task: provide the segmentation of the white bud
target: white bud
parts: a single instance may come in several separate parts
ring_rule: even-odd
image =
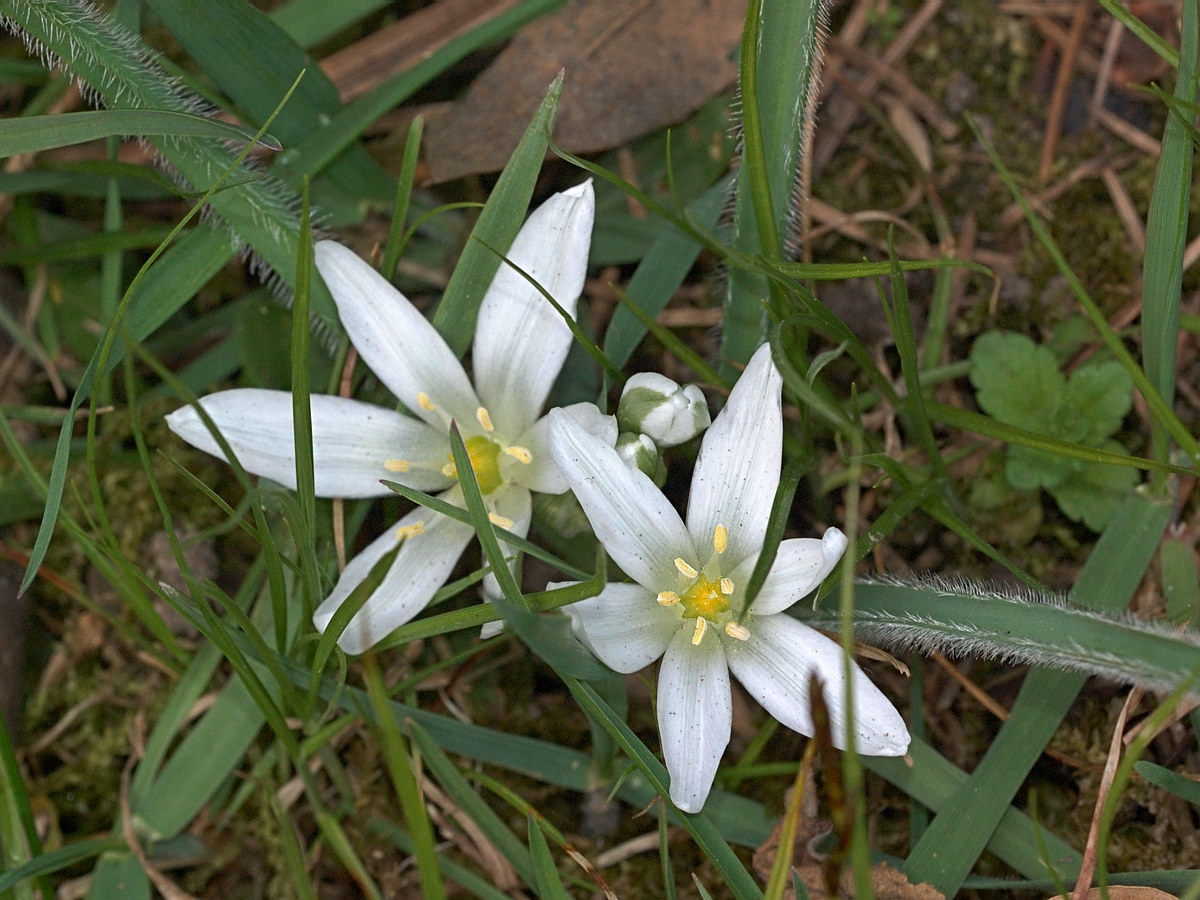
[[[678,445],[694,437],[711,424],[710,413],[703,392],[694,384],[682,386],[660,373],[637,373],[626,382],[618,408],[617,419],[622,431],[646,434],[661,448]]]
[[[659,452],[653,440],[644,434],[625,432],[619,435],[615,448],[621,459],[629,466],[652,478],[654,477],[661,463]]]

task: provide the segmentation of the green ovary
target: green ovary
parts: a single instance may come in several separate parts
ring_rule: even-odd
[[[482,494],[487,495],[493,492],[504,483],[499,467],[500,445],[481,434],[466,439],[465,445],[474,472]],[[447,473],[456,478],[452,458]]]
[[[721,591],[719,581],[710,580],[702,574],[680,597],[684,618],[696,618],[703,617],[711,621],[716,621],[718,615],[729,610],[730,606],[727,598]]]

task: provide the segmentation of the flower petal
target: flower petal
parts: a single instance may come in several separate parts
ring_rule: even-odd
[[[769,345],[763,345],[754,355],[732,391],[727,403],[705,435],[694,471],[688,509],[688,527],[698,548],[711,547],[715,527],[722,524],[728,529],[729,545],[725,558],[732,567],[761,548],[781,469],[782,442],[781,379],[771,359]]]
[[[625,583],[609,583],[599,595],[562,608],[571,620],[574,633],[605,664],[619,673],[628,674],[638,671],[663,655],[672,638],[682,625],[679,611],[658,605],[655,596],[640,585]],[[551,584],[549,590],[565,585]]]
[[[446,437],[423,423],[382,407],[336,396],[311,395],[311,406],[315,487],[317,496],[353,498],[385,496],[390,492],[379,483],[381,479],[392,480],[424,491],[445,489],[450,481],[441,472],[447,450]],[[292,395],[288,392],[258,389],[236,389],[210,394],[200,401],[246,470],[296,489]],[[224,460],[223,452],[195,410],[188,405],[165,417],[170,429],[192,445]],[[400,472],[386,466],[388,460],[408,462],[408,471]]]
[[[615,562],[638,583],[655,593],[676,588],[679,577],[672,560],[681,557],[694,562],[695,550],[679,515],[662,494],[645,475],[626,466],[612,448],[586,431],[567,413],[554,409],[548,414],[551,455],[586,513],[597,536]]]
[[[571,332],[561,316],[534,286],[509,265],[502,263],[480,306],[472,352],[475,381],[501,436],[511,439],[525,431],[538,416],[571,346]],[[531,214],[505,255],[530,276],[573,318],[586,273],[594,213],[594,197],[590,181],[555,195]]]
[[[732,706],[728,670],[721,640],[711,634],[697,646],[692,645],[692,628],[679,628],[666,650],[660,669],[658,685],[658,719],[663,753],[670,778],[670,794],[673,803],[685,812],[695,813],[701,810],[710,791],[718,766],[731,734]]]
[[[561,474],[550,453],[549,440],[549,416],[540,418],[515,443],[531,452],[532,460],[530,464],[524,465],[513,459],[502,460],[502,472],[504,476],[537,492],[560,495],[570,489],[567,481]],[[572,417],[590,434],[598,438],[610,447],[615,445],[618,434],[616,417],[603,414],[594,403],[584,402],[559,408]]]
[[[389,570],[377,588],[350,621],[337,643],[349,654],[360,654],[421,612],[445,581],[474,532],[472,527],[419,507],[407,515],[350,561],[332,592],[314,613],[314,623],[319,631],[324,632],[336,611],[350,594],[369,574],[374,565],[397,545],[399,529],[420,522],[424,524],[424,532],[405,540]]]
[[[836,567],[847,546],[846,536],[838,528],[829,528],[821,539],[790,539],[781,542],[775,561],[751,609],[753,615],[769,615],[782,612],[801,600],[818,586]],[[736,585],[742,585],[748,582],[758,555],[754,554],[742,563],[730,576]]]
[[[511,483],[503,486],[486,498],[489,511],[513,522],[507,530],[523,538],[528,535],[531,519],[532,500],[529,490],[520,485]],[[494,575],[490,572],[484,576],[482,584],[483,593],[485,598],[501,594],[500,586]],[[501,538],[501,548],[506,556],[512,556],[519,551]],[[508,563],[510,570],[516,575],[519,557]]]
[[[837,643],[787,615],[748,616],[745,623],[751,634],[747,641],[726,640],[725,645],[729,666],[738,679],[771,715],[787,727],[809,736],[813,733],[809,695],[809,677],[814,671],[822,682],[826,702],[830,712],[833,743],[840,748],[845,748],[845,682],[842,649]],[[853,665],[853,697],[856,726],[856,749],[866,756],[901,756],[906,754],[910,738],[903,719],[892,704],[857,666]]]
[[[320,241],[315,246],[315,262],[336,303],[341,321],[358,352],[375,374],[412,413],[440,430],[445,428],[449,418],[472,424],[480,404],[460,362],[433,327],[415,307],[381,275],[349,249],[332,241]],[[426,409],[418,398],[421,393],[439,410]]]

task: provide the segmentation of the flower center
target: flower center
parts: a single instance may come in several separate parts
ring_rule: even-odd
[[[701,574],[696,580],[680,597],[683,618],[694,619],[700,617],[715,621],[720,613],[727,612],[730,606],[727,596],[722,593],[720,580],[711,580]]]
[[[503,484],[504,480],[500,473],[499,456],[501,449],[498,443],[482,435],[476,435],[465,439],[465,445],[471,464],[482,494],[487,495],[493,492]],[[443,470],[448,477],[457,477],[457,472],[452,457],[447,457],[451,460]]]

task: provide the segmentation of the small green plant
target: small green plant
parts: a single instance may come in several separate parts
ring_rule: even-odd
[[[983,410],[998,420],[1045,436],[1089,448],[1126,452],[1111,436],[1117,431],[1131,404],[1131,378],[1117,361],[1089,362],[1066,377],[1052,351],[1024,336],[1007,332],[990,332],[981,336],[972,346],[970,378],[977,391],[977,401]],[[1048,490],[1065,514],[1095,531],[1103,530],[1138,479],[1132,468],[1083,461],[1024,446],[1011,445],[1006,450],[1005,474],[1010,486],[1024,491]]]

